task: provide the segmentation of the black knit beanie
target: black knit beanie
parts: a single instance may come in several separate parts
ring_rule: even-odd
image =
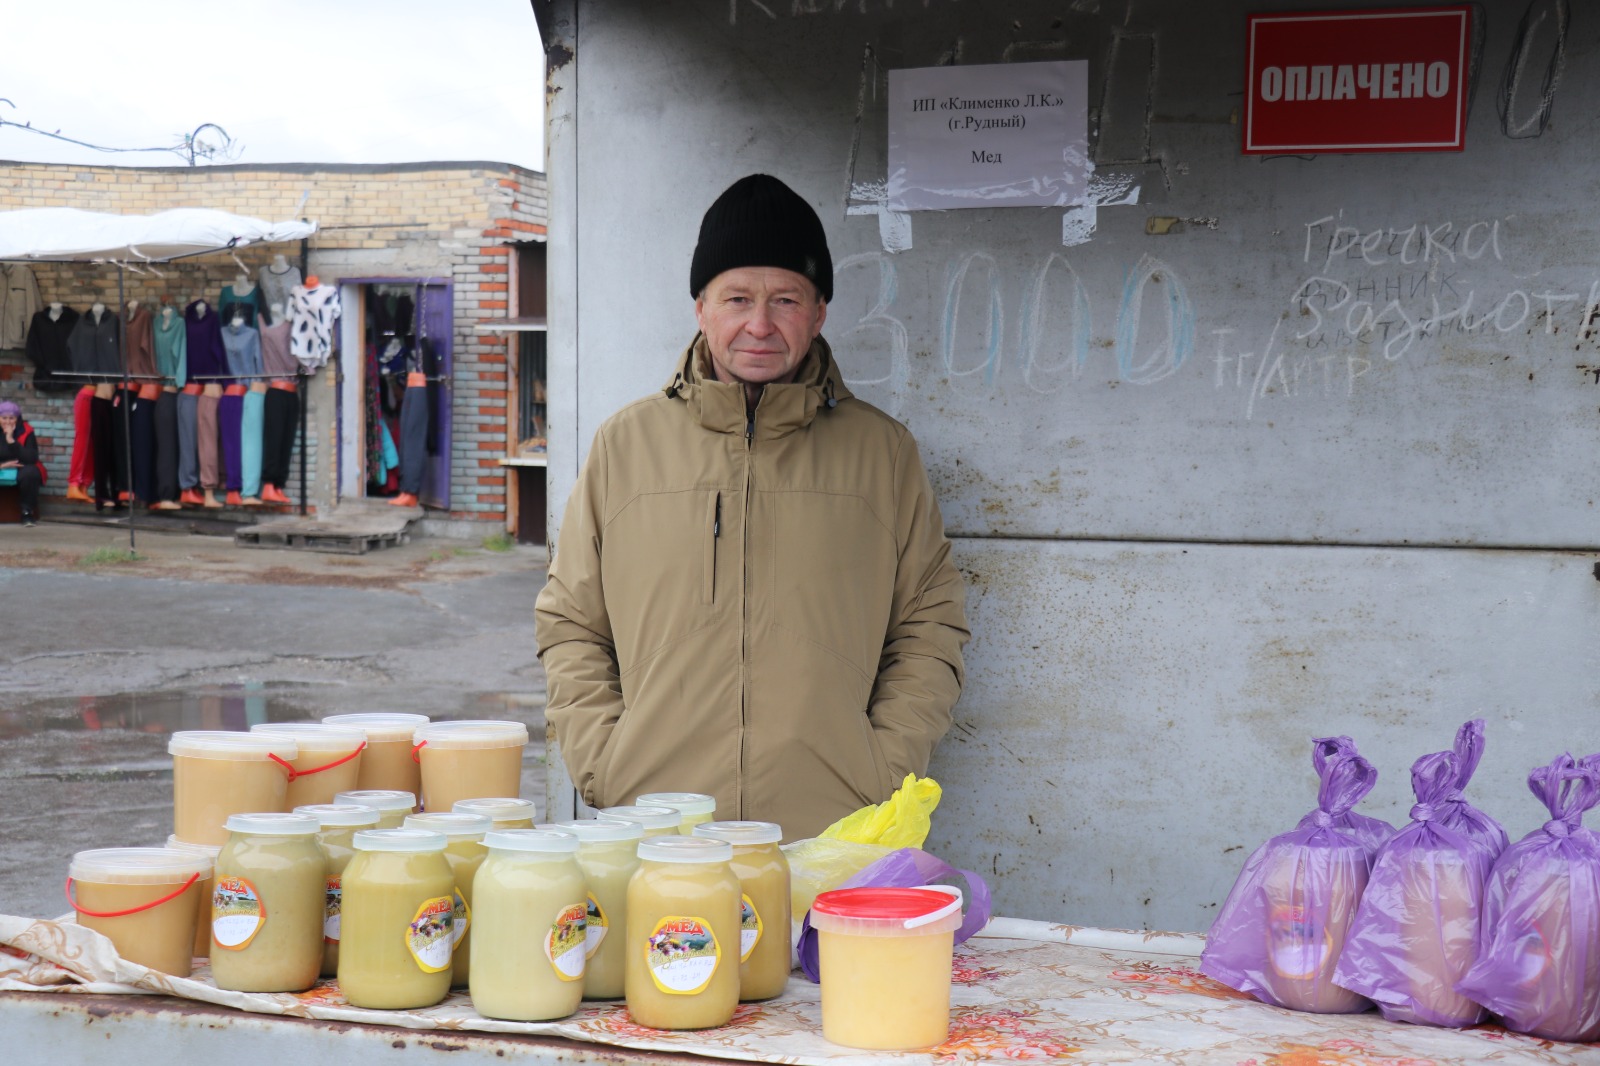
[[[833,292],[833,266],[820,218],[808,203],[776,177],[756,173],[738,180],[719,196],[704,215],[691,265],[690,294],[698,298],[708,283],[724,271],[741,267],[775,267],[790,270],[813,281],[825,302],[831,300]]]

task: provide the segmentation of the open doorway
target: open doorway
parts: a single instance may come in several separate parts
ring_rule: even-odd
[[[338,421],[340,497],[392,498],[412,488],[422,506],[450,510],[451,403],[453,359],[452,287],[448,279],[358,278],[340,280],[343,315]]]

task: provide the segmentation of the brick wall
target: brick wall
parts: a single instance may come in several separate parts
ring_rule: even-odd
[[[452,489],[449,518],[489,522],[505,521],[507,477],[495,461],[504,451],[515,383],[507,381],[508,337],[475,332],[477,323],[509,314],[508,267],[513,243],[544,239],[547,204],[544,175],[505,163],[466,162],[363,166],[298,165],[132,168],[0,162],[0,211],[32,207],[63,207],[141,215],[177,207],[210,207],[274,221],[305,216],[323,227],[309,242],[309,271],[328,282],[357,277],[450,278],[454,284]],[[251,247],[124,273],[126,298],[182,306],[199,297],[214,301],[243,265],[252,276],[277,253],[299,264],[299,244]],[[72,434],[70,393],[44,397],[31,390],[31,368],[20,351],[0,351],[0,397],[19,400],[39,435],[44,458],[52,473],[46,494],[64,492]],[[308,470],[313,503],[325,507],[334,501],[332,449],[336,396],[334,361],[308,389]],[[109,265],[36,263],[34,269],[44,301],[60,301],[81,311],[96,300],[116,306],[117,270]],[[291,494],[298,499],[298,454]]]

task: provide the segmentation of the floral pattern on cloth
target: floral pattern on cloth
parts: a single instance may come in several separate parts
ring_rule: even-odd
[[[297,994],[238,993],[217,989],[202,964],[189,979],[160,974],[118,958],[107,939],[70,921],[0,916],[0,992],[164,994],[249,1012],[429,1030],[532,1034],[679,1055],[818,1066],[864,1066],[888,1062],[932,1066],[977,1062],[1034,1061],[1194,1064],[1225,1066],[1451,1066],[1479,1063],[1528,1063],[1591,1066],[1600,1047],[1543,1041],[1487,1025],[1461,1031],[1387,1022],[1377,1013],[1329,1016],[1303,1014],[1266,1005],[1217,984],[1196,969],[1203,938],[1185,934],[1124,932],[997,918],[957,951],[953,965],[951,1030],[947,1041],[933,1049],[896,1054],[858,1051],[829,1044],[822,1038],[818,987],[796,977],[777,1000],[741,1005],[729,1025],[706,1031],[668,1032],[636,1025],[620,1002],[585,1003],[569,1018],[543,1023],[508,1022],[479,1017],[464,991],[425,1011],[379,1011],[350,1007],[332,979]]]

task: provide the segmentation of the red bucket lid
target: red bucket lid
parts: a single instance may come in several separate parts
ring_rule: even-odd
[[[953,897],[947,892],[923,888],[899,887],[862,887],[828,891],[818,895],[812,905],[813,912],[843,918],[894,920],[907,920],[931,914],[949,906]]]

